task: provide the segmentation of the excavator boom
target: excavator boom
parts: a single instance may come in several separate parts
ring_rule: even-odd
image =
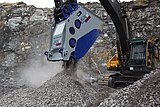
[[[128,25],[126,17],[127,17],[126,14],[125,10],[121,7],[120,3],[116,0],[98,0],[100,1],[102,5],[110,16],[116,28],[116,30],[118,34],[119,39],[121,47],[122,53],[124,55],[129,53],[128,41],[126,41],[130,38],[129,36],[129,32]]]

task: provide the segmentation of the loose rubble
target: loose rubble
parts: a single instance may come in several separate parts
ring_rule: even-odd
[[[150,74],[146,74],[143,79],[139,80],[132,85],[129,86],[120,90],[112,94],[111,95],[109,98],[105,99],[105,101],[101,103],[99,107],[132,107],[134,106],[139,107],[159,107],[160,105],[160,77],[160,70],[154,70],[156,71],[152,71]]]
[[[56,75],[55,77],[50,80],[49,80],[41,86],[39,88],[30,90],[17,90],[12,92],[7,95],[2,97],[0,100],[0,106],[3,107],[15,107],[20,106],[24,107],[28,106],[45,107],[51,106],[62,107],[85,107],[92,106],[98,102],[98,98],[96,96],[97,93],[94,89],[89,86],[85,85],[83,85],[80,83],[74,78],[69,75],[64,71],[63,72]]]

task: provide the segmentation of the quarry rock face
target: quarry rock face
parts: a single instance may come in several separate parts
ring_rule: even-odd
[[[22,2],[17,2],[19,3],[1,3],[0,6],[0,11],[1,9],[0,16],[0,38],[1,36],[0,43],[0,82],[1,80],[0,96],[5,93],[11,90],[21,87],[15,84],[14,84],[17,80],[17,75],[19,75],[20,69],[26,65],[25,63],[29,61],[26,61],[34,58],[37,57],[44,59],[43,52],[48,49],[50,32],[50,28],[53,23],[52,24],[51,10],[49,9],[37,9],[33,6],[29,6]],[[13,82],[9,80],[13,80],[15,82]]]
[[[0,19],[1,22],[6,22],[2,25],[2,29],[0,30],[2,39],[0,43],[1,43],[1,48],[4,48],[0,50],[3,54],[3,52],[9,50],[14,52],[20,56],[24,56],[21,54],[29,54],[29,52],[34,52],[38,46],[41,40],[43,40],[45,43],[46,41],[45,40],[48,40],[48,36],[50,35],[50,26],[52,25],[52,21],[50,24],[50,18],[49,17],[51,13],[52,12],[48,9],[35,9],[37,8],[33,6],[29,6],[25,5],[26,4],[22,2],[22,3],[9,4],[9,3],[0,4],[1,6],[1,12],[2,16],[0,17],[1,21]],[[47,11],[48,13],[45,12]],[[36,53],[39,54],[41,53]],[[34,44],[33,42],[34,40]]]
[[[30,17],[30,21],[44,20],[47,20],[47,16],[45,16],[45,12],[41,9],[36,9],[35,13]]]
[[[150,3],[149,6],[143,9],[139,9],[135,11],[132,12],[130,18],[131,25],[132,35],[135,36],[147,38],[150,36],[156,36],[160,34],[160,27],[159,29],[160,21],[160,3],[157,3],[157,1],[154,1]]]

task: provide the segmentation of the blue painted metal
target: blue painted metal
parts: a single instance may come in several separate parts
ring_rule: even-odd
[[[68,61],[72,58],[76,60],[77,60],[81,58],[85,55],[97,38],[99,34],[99,30],[102,30],[103,21],[97,17],[85,8],[82,7],[77,5],[75,4],[75,7],[73,6],[74,4],[66,2],[61,7],[54,10],[54,13],[56,22],[53,28],[52,29],[50,46],[49,51],[47,54],[46,52],[47,58],[50,61]],[[72,10],[68,12],[68,7],[66,9],[66,15],[65,17],[62,9],[66,6],[64,5],[68,6],[69,4],[70,10],[71,8],[70,6],[72,6]],[[76,7],[78,10],[75,11]],[[72,12],[73,10],[73,14]]]
[[[65,20],[66,19],[73,13],[73,11],[72,6],[70,4],[66,4],[66,5],[62,7],[62,12]]]
[[[74,48],[76,44],[76,40],[73,38],[71,38],[69,42],[69,45],[73,48]]]
[[[67,19],[72,13],[78,9],[78,5],[77,0],[75,0],[69,4],[65,4],[60,7],[59,8],[59,15],[62,11],[62,15],[61,18],[54,13],[54,18],[56,23],[58,23],[62,21]]]
[[[96,40],[99,35],[100,31],[100,30],[95,29],[91,31],[79,39],[78,40],[76,46],[75,52],[73,57],[74,57],[75,60],[77,60],[83,57],[88,51]]]
[[[78,9],[78,4],[76,0],[71,3],[71,4],[75,11],[76,10]]]
[[[76,20],[75,23],[76,28],[79,29],[80,29],[81,25],[81,21],[80,20]]]

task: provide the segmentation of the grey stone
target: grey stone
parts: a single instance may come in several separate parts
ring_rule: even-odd
[[[42,9],[36,9],[35,13],[31,16],[30,21],[37,21],[44,20],[48,20],[48,19],[45,13]]]
[[[16,29],[17,26],[18,28],[20,21],[21,23],[22,19],[21,17],[15,17],[13,18],[8,20],[8,26],[12,29]]]

